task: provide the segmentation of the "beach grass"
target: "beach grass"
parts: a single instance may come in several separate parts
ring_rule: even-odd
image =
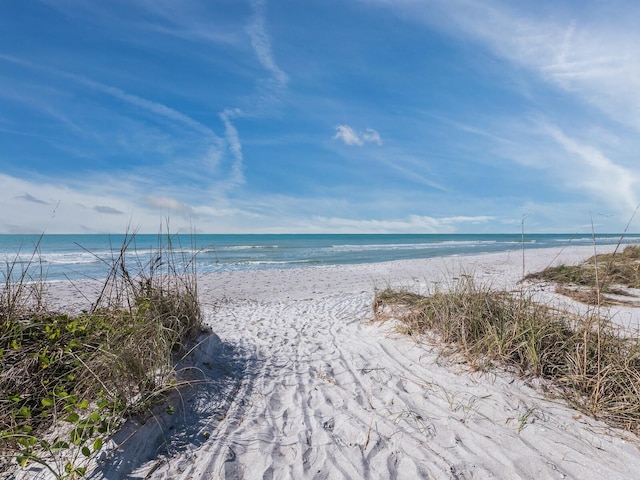
[[[377,293],[374,300],[374,315],[379,321],[398,320],[400,330],[422,342],[432,338],[445,354],[461,356],[473,369],[505,368],[522,376],[535,376],[547,380],[550,388],[549,392],[563,397],[573,406],[583,412],[616,427],[640,433],[640,338],[627,336],[616,328],[608,318],[599,314],[598,308],[581,315],[559,310],[536,302],[526,291],[503,292],[479,285],[469,276],[461,276],[451,288],[422,295],[403,290],[386,289]]]
[[[523,278],[528,280],[553,282],[557,284],[557,291],[578,301],[593,305],[608,305],[634,303],[619,297],[632,297],[636,295],[627,289],[640,289],[640,245],[628,245],[620,252],[617,248],[613,253],[595,255],[578,265],[560,265],[547,268],[540,272],[530,274]]]
[[[168,235],[159,237],[157,250],[140,255],[135,252],[135,235],[128,235],[120,249],[113,252],[108,260],[110,271],[96,300],[84,311],[61,311],[48,308],[43,295],[46,286],[37,257],[18,273],[16,261],[7,265],[0,301],[0,471],[36,465],[47,470],[57,478],[73,478],[85,475],[87,461],[98,452],[109,435],[128,416],[146,411],[177,386],[173,360],[203,331],[195,272],[191,259],[178,258]],[[135,253],[133,269],[127,264],[128,253]]]

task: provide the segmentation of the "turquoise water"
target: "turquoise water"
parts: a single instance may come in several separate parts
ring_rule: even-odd
[[[319,265],[353,264],[458,255],[465,255],[522,249],[522,237],[518,234],[451,234],[291,235],[199,235],[173,235],[171,241],[178,259],[196,259],[197,272],[304,267]],[[123,235],[0,235],[0,259],[14,266],[14,272],[29,268],[35,272],[42,270],[48,280],[91,278],[103,278],[107,275],[109,260],[118,254],[125,239]],[[590,245],[593,241],[591,234],[533,234],[524,236],[524,245],[526,249],[576,245]],[[158,235],[137,234],[128,251],[127,261],[130,266],[148,263],[159,240]],[[596,236],[597,244],[616,244],[622,237],[618,234],[605,234]],[[625,235],[625,242],[640,243],[640,235]]]

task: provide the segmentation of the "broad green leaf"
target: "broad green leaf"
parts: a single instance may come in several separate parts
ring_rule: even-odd
[[[93,448],[95,452],[96,451],[100,450],[103,444],[103,440],[100,438],[96,438],[93,444]]]
[[[75,413],[70,413],[65,419],[65,421],[72,423],[76,423],[78,422],[80,418],[78,414],[74,412]]]

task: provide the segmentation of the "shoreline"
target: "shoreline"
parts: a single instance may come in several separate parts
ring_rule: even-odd
[[[178,261],[195,262],[198,273],[246,270],[248,271],[335,265],[353,265],[401,260],[437,258],[441,256],[474,256],[487,253],[520,250],[523,246],[530,251],[546,248],[593,246],[592,236],[560,234],[543,234],[526,237],[523,243],[519,234],[502,234],[468,235],[462,234],[440,235],[418,235],[387,234],[383,235],[297,235],[275,236],[223,235],[171,236],[170,242]],[[0,238],[0,256],[10,263],[16,260],[19,266],[45,266],[45,276],[51,280],[102,278],[108,274],[108,266],[119,251],[118,246],[126,240],[101,235],[91,236],[66,235],[55,239],[45,237],[36,252],[21,241]],[[137,235],[128,248],[126,259],[129,266],[141,266],[150,261],[154,251],[163,244],[157,235]],[[630,236],[604,234],[596,238],[596,245],[604,247],[614,245],[621,241],[627,244],[640,242],[640,235]],[[42,273],[33,267],[35,279]]]
[[[433,345],[418,343],[396,332],[391,325],[373,323],[372,300],[376,288],[404,287],[423,293],[467,273],[500,289],[514,290],[522,274],[522,250],[476,255],[364,264],[198,274],[199,291],[206,322],[213,331],[182,364],[186,371],[203,382],[169,399],[176,412],[170,416],[161,411],[143,425],[131,420],[115,437],[116,443],[128,438],[89,478],[369,478],[535,478],[624,479],[640,468],[639,438],[627,432],[616,430],[577,412],[559,401],[544,398],[537,380],[519,378],[503,371],[471,372],[467,366],[442,357]],[[525,273],[538,271],[552,264],[577,263],[593,255],[593,246],[525,250]],[[614,313],[621,323],[638,323],[640,309],[624,307]],[[551,289],[538,285],[533,288],[541,299],[563,302]],[[614,250],[615,246],[598,247],[598,254]]]

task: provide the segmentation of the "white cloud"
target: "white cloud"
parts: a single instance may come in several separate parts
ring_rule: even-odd
[[[336,128],[336,133],[333,138],[338,140],[342,140],[346,145],[355,145],[359,146],[363,145],[363,141],[361,139],[351,127],[346,125],[338,125]]]
[[[263,67],[269,71],[272,76],[275,87],[279,89],[286,87],[288,80],[288,76],[276,63],[273,56],[270,38],[266,31],[265,24],[265,0],[252,0],[251,3],[254,13],[251,23],[245,28],[250,37],[251,43],[258,58]]]
[[[218,138],[214,131],[210,128],[182,113],[163,104],[145,99],[135,95],[130,94],[118,88],[106,85],[75,75],[65,73],[64,76],[71,78],[87,86],[112,96],[122,101],[146,110],[151,113],[161,116],[184,125],[207,136],[213,140],[217,140]]]
[[[382,145],[382,141],[378,132],[374,129],[368,128],[363,132],[357,132],[351,127],[347,125],[338,125],[336,128],[336,133],[333,138],[335,140],[342,140],[346,145],[355,146],[362,146],[366,143],[374,143],[378,145]]]
[[[122,192],[130,192],[132,186],[120,181],[120,186],[114,185],[118,191],[110,192],[109,181],[102,179],[95,180],[81,189],[52,179],[46,180],[37,177],[30,180],[20,179],[0,173],[0,188],[6,196],[0,220],[0,233],[12,232],[29,233],[45,232],[50,233],[74,233],[86,230],[80,223],[84,222],[91,232],[123,232],[127,226],[122,215],[101,215],[97,213],[133,212],[134,206],[129,199],[123,197]],[[25,196],[24,191],[37,191],[40,198],[51,199],[47,201],[33,201],[30,195]],[[91,209],[86,205],[96,205]]]
[[[559,128],[553,125],[544,125],[543,130],[547,135],[560,145],[570,157],[555,165],[558,174],[563,176],[566,186],[585,190],[598,197],[617,210],[626,213],[635,209],[640,201],[638,193],[640,186],[640,173],[624,167],[615,163],[597,148],[582,141],[570,137]]]
[[[391,7],[404,17],[413,21],[421,21],[429,27],[445,31],[449,35],[465,38],[484,46],[495,55],[532,72],[544,81],[599,109],[611,119],[640,130],[640,113],[638,106],[637,93],[640,89],[640,32],[632,19],[637,19],[640,12],[638,4],[629,1],[622,7],[606,8],[606,2],[582,2],[579,7],[568,9],[563,7],[561,2],[548,2],[534,8],[526,8],[525,4],[500,0],[488,0],[481,2],[471,0],[418,2],[414,0],[360,0],[366,2]]]
[[[112,214],[120,215],[124,213],[122,211],[109,206],[101,205],[97,205],[93,207],[93,210],[99,213]]]
[[[252,114],[260,114],[264,110],[268,110],[280,101],[287,86],[289,81],[289,77],[278,65],[273,54],[272,41],[267,31],[266,22],[266,0],[250,0],[253,14],[249,23],[245,28],[251,42],[251,45],[260,64],[270,74],[266,79],[258,80],[258,94],[251,99],[251,107],[243,110],[252,110]]]
[[[245,179],[243,171],[243,160],[242,147],[237,130],[231,121],[231,119],[241,115],[241,111],[237,109],[226,109],[219,115],[225,126],[225,136],[227,141],[228,147],[231,152],[233,158],[230,178],[227,187],[233,187],[245,183]]]
[[[380,136],[378,132],[372,129],[368,128],[368,130],[367,128],[363,134],[362,132],[362,137],[363,141],[367,142],[376,143],[377,145],[381,145],[382,143]]]
[[[28,193],[24,193],[24,194],[16,196],[15,198],[18,199],[38,204],[47,205],[49,204],[49,202],[44,201]]]
[[[261,210],[271,213],[277,210],[278,205],[267,201],[261,209],[255,207],[256,201],[231,201],[223,196],[215,197],[220,192],[202,192],[186,191],[182,188],[164,189],[152,195],[147,194],[149,186],[145,180],[114,174],[82,178],[81,180],[44,178],[37,177],[25,180],[0,173],[0,189],[6,197],[0,217],[0,233],[75,233],[82,232],[105,233],[121,233],[133,227],[141,233],[154,233],[167,216],[171,219],[171,226],[174,231],[190,231],[195,228],[204,233],[218,232],[225,233],[240,231],[250,233],[256,233],[278,223],[286,225],[289,230],[293,227],[288,219],[275,215],[264,219]],[[27,191],[37,191],[41,198],[50,199],[49,203],[33,201]]]
[[[478,224],[487,223],[491,221],[495,220],[495,218],[491,216],[455,216],[451,217],[446,217],[439,219],[440,223],[447,225],[452,224],[468,223],[473,224]]]
[[[272,50],[270,37],[267,33],[265,23],[265,10],[266,2],[262,0],[251,0],[253,15],[251,21],[245,29],[250,38],[252,47],[261,65],[266,69],[270,76],[266,84],[266,88],[262,88],[257,98],[252,103],[250,111],[244,111],[238,108],[226,108],[219,115],[225,127],[225,138],[227,147],[231,154],[232,160],[229,178],[224,184],[216,187],[225,190],[237,187],[245,183],[243,153],[239,133],[232,120],[240,117],[259,114],[261,109],[279,100],[288,83],[288,76],[276,63]]]
[[[578,195],[583,204],[581,216],[602,207],[623,218],[631,213],[640,201],[640,170],[633,152],[637,151],[637,133],[640,129],[640,111],[638,99],[640,88],[640,32],[634,22],[640,13],[640,5],[633,2],[613,5],[589,0],[567,8],[566,2],[543,2],[534,6],[502,0],[488,0],[481,2],[471,0],[418,2],[414,0],[360,0],[366,3],[389,7],[406,20],[421,22],[427,27],[475,44],[503,61],[504,71],[516,78],[511,87],[522,88],[521,94],[533,105],[523,118],[492,118],[489,126],[475,127],[458,124],[460,128],[494,141],[492,148],[502,157],[519,163],[525,167],[543,170],[549,183],[543,187],[556,189],[555,194],[565,197]],[[567,208],[578,208],[575,203],[567,202]],[[546,88],[537,89],[539,82],[546,83]]]
[[[578,201],[543,204],[512,204],[501,199],[474,206],[474,212],[490,212],[490,214],[455,215],[455,212],[469,212],[469,202],[451,197],[427,203],[435,210],[454,213],[440,216],[418,215],[403,216],[401,212],[416,206],[416,198],[409,194],[407,198],[367,198],[360,202],[335,197],[311,198],[279,195],[245,196],[235,199],[176,189],[172,191],[164,190],[153,195],[146,194],[147,184],[130,179],[114,176],[83,178],[82,182],[66,183],[61,180],[44,180],[38,177],[28,181],[0,174],[0,188],[5,194],[6,201],[0,217],[0,233],[75,233],[80,232],[119,233],[132,228],[141,233],[154,233],[166,217],[170,217],[172,231],[196,231],[205,233],[465,233],[504,230],[504,225],[510,225],[509,231],[518,231],[523,213],[527,213],[527,232],[546,232],[589,231],[589,210],[594,212],[598,232],[621,231],[626,224],[620,220],[629,216],[601,216],[602,211]],[[40,198],[51,199],[48,205],[27,200],[22,196],[25,191],[37,191]],[[105,205],[125,215],[102,215],[96,212],[96,206],[105,213]],[[375,220],[372,213],[395,202],[391,209]],[[340,213],[348,210],[353,213],[351,218],[346,218]],[[558,166],[570,172],[572,164]],[[323,216],[316,216],[314,212],[329,212]]]
[[[640,119],[637,106],[637,92],[640,87],[640,34],[637,29],[618,28],[606,18],[577,21],[558,13],[552,19],[518,15],[503,6],[499,5],[473,16],[469,15],[461,20],[466,31],[484,42],[497,54],[531,70],[548,82],[603,111],[612,119],[640,129]]]
[[[213,140],[219,139],[216,134],[212,129],[182,113],[161,103],[152,101],[129,93],[121,89],[92,80],[83,76],[67,72],[54,68],[37,64],[4,54],[0,54],[0,59],[34,70],[38,70],[47,72],[56,76],[66,78],[93,90],[101,92],[111,96],[121,101],[151,113],[188,127],[193,130],[201,133]]]
[[[143,203],[150,208],[168,212],[169,213],[176,213],[188,218],[194,216],[194,212],[192,207],[174,198],[168,197],[159,197],[148,195],[142,198]]]
[[[443,217],[437,217],[414,215],[409,215],[406,219],[388,220],[362,220],[337,217],[326,217],[318,216],[314,217],[314,226],[318,231],[340,233],[350,233],[354,232],[361,233],[456,233],[460,224],[470,223],[474,224],[487,223],[495,219],[489,216]]]

